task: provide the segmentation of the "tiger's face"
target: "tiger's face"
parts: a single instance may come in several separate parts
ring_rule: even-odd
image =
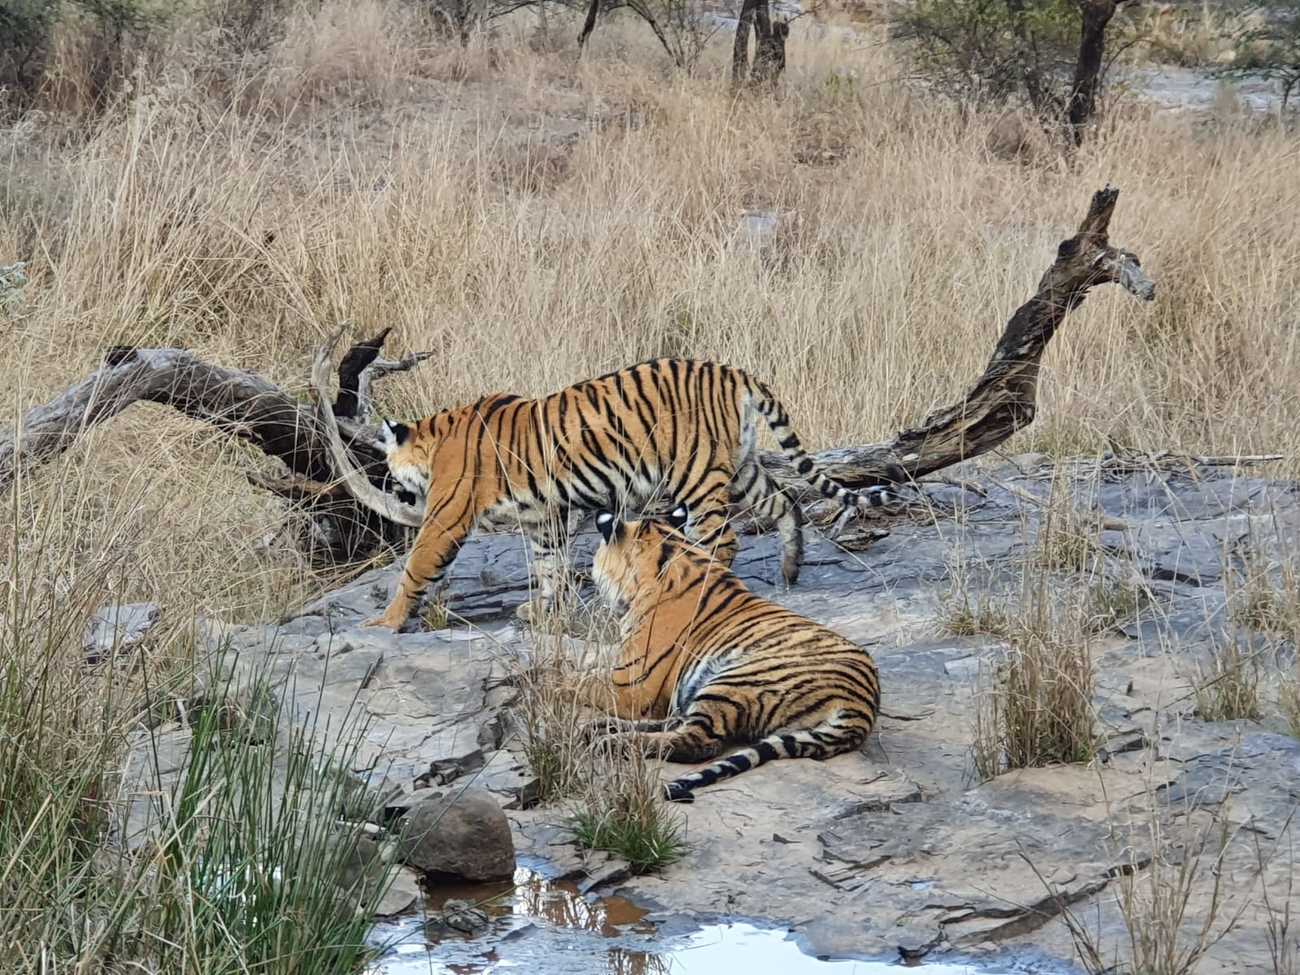
[[[665,521],[645,519],[638,521],[622,521],[613,512],[603,511],[597,513],[596,524],[603,540],[593,560],[593,578],[603,598],[617,614],[625,614],[637,594],[657,587],[665,566],[671,561],[673,553],[682,542],[681,530],[686,524],[688,515],[684,506],[677,506]]]
[[[391,474],[403,490],[412,494],[417,503],[423,503],[428,493],[431,480],[431,470],[427,447],[415,435],[416,431],[413,426],[396,421],[384,420],[381,425],[381,442]]]

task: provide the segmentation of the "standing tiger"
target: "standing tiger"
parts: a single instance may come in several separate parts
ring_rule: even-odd
[[[385,421],[382,428],[389,470],[404,489],[425,500],[423,520],[396,593],[383,615],[369,623],[397,629],[413,614],[426,587],[440,581],[473,527],[519,527],[531,541],[542,604],[549,604],[560,580],[562,547],[570,517],[607,508],[625,510],[658,500],[693,512],[684,532],[725,566],[732,564],[737,548],[736,534],[727,521],[732,503],[749,511],[761,524],[777,526],[783,545],[782,575],[791,585],[798,575],[803,545],[801,512],[756,460],[757,416],[762,415],[795,470],[826,497],[851,507],[881,506],[895,497],[882,487],[855,493],[820,472],[801,446],[785,410],[766,385],[737,368],[705,361],[657,359],[586,381],[537,400],[499,393],[410,424]]]
[[[739,743],[746,747],[672,781],[665,788],[669,801],[691,801],[693,791],[778,758],[827,758],[860,747],[874,727],[881,702],[878,672],[870,653],[828,629],[751,593],[736,575],[678,533],[687,522],[685,509],[677,508],[666,525],[655,521],[622,522],[612,512],[600,512],[595,521],[604,541],[595,555],[593,575],[603,595],[621,615],[622,648],[612,675],[613,718],[594,723],[612,739],[675,762],[699,763],[715,759],[726,746]],[[604,706],[597,687],[586,694],[588,703]]]

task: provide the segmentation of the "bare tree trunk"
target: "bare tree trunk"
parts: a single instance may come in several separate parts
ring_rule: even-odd
[[[782,19],[771,20],[769,0],[757,0],[755,10],[755,51],[750,80],[756,85],[765,83],[774,85],[785,68],[785,46],[789,31],[788,23]]]
[[[1093,286],[1115,282],[1142,300],[1153,300],[1155,285],[1142,273],[1136,254],[1110,246],[1107,232],[1119,190],[1108,187],[1096,193],[1076,235],[1060,243],[1056,260],[1042,277],[1035,295],[1012,315],[984,371],[960,402],[928,415],[918,427],[900,432],[890,443],[826,451],[816,456],[828,473],[848,486],[860,487],[920,477],[991,450],[1034,420],[1039,366],[1043,354],[1067,313],[1079,305]],[[761,463],[797,491],[803,483],[780,453],[763,453]]]
[[[594,29],[600,6],[601,0],[589,0],[585,20],[578,39],[579,55],[583,52],[587,40]]]
[[[752,30],[756,9],[760,0],[744,0],[738,19],[733,44],[731,83],[734,89],[739,89],[746,81],[749,71],[749,38]]]
[[[1082,145],[1085,127],[1095,112],[1097,90],[1105,52],[1105,32],[1121,0],[1080,0],[1082,22],[1079,51],[1067,106],[1067,118],[1074,144]]]

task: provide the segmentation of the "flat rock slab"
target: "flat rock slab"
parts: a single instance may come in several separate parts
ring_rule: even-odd
[[[1151,858],[1150,810],[1172,835],[1185,826],[1202,836],[1211,811],[1229,807],[1238,831],[1278,845],[1300,792],[1300,754],[1277,722],[1210,725],[1195,719],[1187,681],[1212,644],[1233,630],[1223,583],[1248,550],[1276,558],[1294,550],[1300,523],[1295,486],[1223,473],[1102,472],[1080,464],[1070,482],[1077,508],[1117,519],[1098,538],[1112,564],[1143,579],[1156,604],[1098,637],[1096,701],[1106,747],[1092,766],[1024,771],[978,786],[971,779],[972,690],[978,675],[1007,652],[1001,637],[945,637],[939,625],[959,571],[966,591],[982,597],[1015,598],[1044,519],[1051,475],[1029,464],[1002,468],[977,491],[946,484],[929,489],[940,516],[873,519],[858,528],[850,551],[810,531],[807,560],[796,588],[777,586],[781,553],[774,537],[743,537],[735,569],[752,588],[867,645],[881,666],[884,715],[864,751],[823,762],[777,761],[698,794],[695,804],[677,809],[689,844],[685,859],[652,876],[632,876],[622,862],[576,850],[561,806],[530,808],[531,775],[512,736],[510,675],[535,652],[534,639],[511,615],[529,597],[527,547],[517,535],[479,535],[469,541],[454,564],[446,594],[453,629],[397,635],[359,625],[383,610],[399,569],[375,569],[273,626],[213,628],[231,667],[282,686],[302,720],[334,723],[352,707],[369,722],[362,763],[394,786],[393,815],[413,790],[457,784],[484,787],[508,811],[520,855],[541,857],[591,890],[616,890],[667,913],[746,917],[789,926],[806,950],[834,956],[916,956],[930,950],[1038,949],[1061,960],[1073,956],[1058,904],[1097,916],[1112,945],[1124,929],[1113,908],[1116,877]],[[1253,972],[1264,923],[1256,911],[1205,962],[1224,972]],[[596,540],[588,532],[576,542],[575,566],[586,566]],[[1246,890],[1246,848],[1223,861],[1241,871],[1235,887]],[[1067,572],[1055,572],[1054,586],[1087,584]],[[583,653],[598,661],[606,649],[593,644]]]
[[[458,629],[400,635],[381,629],[355,627],[313,634],[269,626],[226,630],[230,648],[224,661],[245,680],[262,679],[283,690],[284,698],[305,721],[316,720],[323,730],[332,718],[331,735],[347,734],[358,722],[364,723],[364,744],[357,756],[358,768],[379,768],[394,781],[412,783],[423,777],[443,784],[486,765],[485,753],[498,750],[497,709],[488,705],[488,694],[512,673],[512,637],[492,630]],[[339,720],[343,715],[351,716],[351,726]]]

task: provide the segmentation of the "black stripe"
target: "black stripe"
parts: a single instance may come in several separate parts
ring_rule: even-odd
[[[768,741],[764,739],[755,743],[754,748],[758,755],[760,763],[776,760],[781,757],[774,746]]]

